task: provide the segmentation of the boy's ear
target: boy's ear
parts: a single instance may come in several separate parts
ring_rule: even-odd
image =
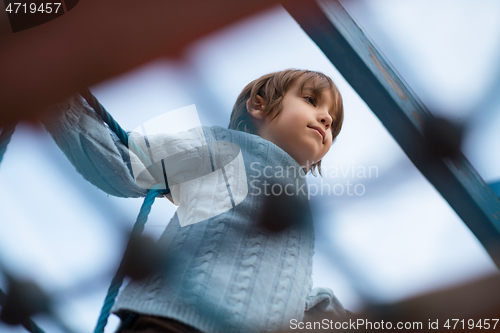
[[[250,115],[256,119],[260,120],[264,118],[265,116],[264,111],[263,113],[266,104],[264,99],[261,96],[257,95],[256,96],[253,102],[249,99],[247,100],[246,104],[247,110]]]

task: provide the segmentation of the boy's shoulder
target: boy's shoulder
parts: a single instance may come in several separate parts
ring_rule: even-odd
[[[223,141],[237,143],[237,144],[242,143],[257,142],[262,144],[266,144],[270,143],[269,141],[264,139],[257,135],[252,134],[236,130],[226,128],[218,126],[202,126],[202,130],[208,141]]]

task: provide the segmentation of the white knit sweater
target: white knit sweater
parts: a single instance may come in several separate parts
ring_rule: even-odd
[[[301,321],[305,311],[322,301],[322,308],[328,308],[328,304],[336,304],[328,310],[343,315],[345,311],[329,290],[315,290],[308,299],[312,284],[312,258],[314,251],[314,234],[311,213],[307,210],[303,223],[295,225],[281,233],[273,234],[255,225],[256,220],[266,196],[254,195],[255,186],[249,186],[249,193],[242,202],[224,213],[194,224],[181,227],[176,213],[158,242],[173,259],[165,273],[157,274],[145,280],[130,283],[121,293],[111,311],[129,310],[140,313],[172,318],[190,325],[204,332],[257,332],[270,331],[289,326],[292,319]],[[106,192],[115,196],[132,197],[144,196],[148,190],[137,186],[131,174],[128,151],[111,133],[81,96],[77,95],[54,107],[54,113],[44,121],[45,126],[76,168],[86,179]],[[274,144],[255,135],[216,127],[202,128],[207,142],[229,142],[239,146],[242,153],[248,182],[263,184],[271,170],[297,170],[284,175],[281,181],[299,186],[298,196],[307,196],[307,187],[302,169],[288,154]],[[262,172],[267,165],[267,173]]]

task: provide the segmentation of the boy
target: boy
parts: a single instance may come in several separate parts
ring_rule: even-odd
[[[303,70],[287,70],[280,72],[267,74],[247,85],[237,99],[231,115],[229,128],[255,134],[274,143],[288,153],[303,167],[307,170],[320,169],[321,159],[328,151],[333,141],[340,132],[343,120],[343,110],[342,97],[331,79],[322,73]],[[322,141],[319,145],[312,137],[314,132],[322,137]],[[279,115],[284,108],[284,115]]]
[[[345,312],[330,290],[316,289],[311,292],[312,256],[314,252],[314,235],[312,221],[308,208],[300,224],[293,224],[281,233],[273,234],[255,224],[266,198],[251,191],[244,200],[225,212],[201,222],[180,228],[177,212],[157,243],[174,259],[165,272],[156,274],[142,281],[132,281],[121,293],[112,309],[123,321],[117,332],[254,332],[271,331],[290,326],[291,322],[301,321],[305,310],[326,309],[343,316]],[[251,181],[257,190],[270,178],[280,178],[280,184],[295,184],[295,189],[304,187],[306,173],[320,168],[321,162],[341,128],[343,117],[342,99],[331,79],[318,72],[295,70],[287,70],[266,75],[248,84],[238,98],[232,112],[229,129],[217,127],[202,128],[204,137],[209,143],[234,143],[241,149],[248,185]],[[59,116],[45,122],[46,127],[80,173],[88,180],[110,194],[128,197],[145,196],[146,190],[136,185],[130,171],[128,151],[116,139],[112,139],[102,122],[80,96],[74,96],[66,105],[60,104]],[[307,197],[307,193],[292,191],[298,197]]]

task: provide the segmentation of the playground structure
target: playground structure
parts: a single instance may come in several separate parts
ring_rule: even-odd
[[[417,167],[444,197],[481,242],[497,265],[499,261],[498,246],[500,239],[499,228],[500,202],[494,192],[497,188],[497,184],[487,185],[460,152],[447,159],[428,153],[424,125],[434,118],[431,114],[414,94],[343,9],[335,0],[315,3],[308,3],[306,10],[295,3],[284,5],[309,36],[321,49],[375,113]],[[2,113],[1,121],[5,125],[1,136],[9,134],[9,127],[16,122],[21,110],[23,118],[32,118],[33,114],[26,113],[51,104],[64,95],[108,77],[130,68],[131,66],[150,59],[155,50],[151,51],[147,55],[139,54],[128,62],[124,59],[124,66],[106,73],[99,72],[86,75],[86,80],[69,83],[62,89],[56,89],[58,93],[51,93],[58,84],[62,86],[56,74],[51,84],[37,86],[35,74],[33,86],[47,91],[33,92],[33,99],[21,99],[15,95],[20,93],[15,83],[7,88],[0,98],[11,112]],[[11,42],[27,46],[34,42],[25,36],[24,40],[11,40],[6,42],[7,48]],[[496,279],[492,279],[490,288],[495,291],[498,285]],[[241,8],[241,12],[250,12],[261,8]],[[7,63],[9,54],[6,52],[1,55]],[[495,313],[492,309],[499,304],[490,304],[489,310]],[[40,81],[46,74],[40,73]],[[85,65],[78,70],[84,71]],[[73,73],[76,79],[80,75]],[[90,41],[95,36],[88,36]],[[35,73],[40,72],[27,68]],[[85,44],[85,38],[81,41]]]

